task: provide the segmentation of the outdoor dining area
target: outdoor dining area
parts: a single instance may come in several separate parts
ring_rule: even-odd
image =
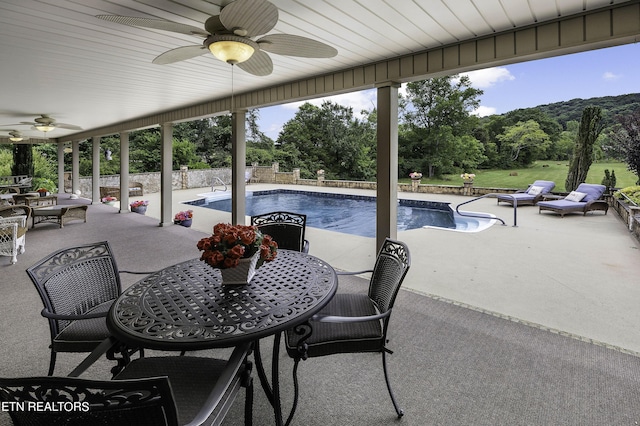
[[[275,260],[260,265],[249,285],[222,285],[220,272],[200,260],[198,242],[212,234],[179,226],[160,227],[152,216],[121,213],[105,204],[87,204],[89,222],[65,227],[44,226],[28,231],[26,249],[16,265],[2,264],[0,310],[3,314],[0,390],[12,379],[35,378],[26,386],[63,385],[78,390],[89,383],[89,391],[103,395],[124,394],[143,382],[160,395],[144,409],[162,416],[157,419],[146,413],[146,424],[274,424],[331,425],[444,424],[630,424],[638,416],[634,409],[640,384],[640,358],[632,351],[594,341],[414,290],[404,285],[394,298],[394,287],[379,294],[369,286],[379,281],[418,281],[424,264],[438,261],[424,257],[411,234],[400,235],[408,242],[390,240],[368,262],[378,273],[351,275],[326,252],[314,229],[296,233],[297,247],[279,248]],[[57,341],[45,315],[61,302],[44,305],[38,288],[60,268],[71,267],[58,278],[63,289],[52,295],[66,301],[80,291],[90,292],[93,283],[118,277],[119,285],[101,309],[109,314],[89,321],[102,321],[110,336],[76,349],[64,346],[73,342]],[[308,321],[315,315],[340,316],[347,306],[358,306],[375,299],[378,331],[384,334],[377,340],[359,322],[360,343],[334,342],[343,337],[324,327],[331,322]],[[128,408],[96,414],[107,424],[145,424],[141,421],[125,420],[142,412]],[[100,274],[93,270],[79,272],[85,256],[90,257],[89,268],[110,269],[112,274]],[[9,407],[2,405],[0,425],[10,425]],[[61,195],[58,204],[79,203]],[[505,226],[495,232],[518,231]],[[395,273],[383,272],[395,264]]]

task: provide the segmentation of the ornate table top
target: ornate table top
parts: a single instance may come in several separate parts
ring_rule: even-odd
[[[196,259],[174,265],[152,274],[125,290],[111,308],[107,322],[110,330],[118,339],[126,343],[154,349],[177,350],[190,350],[233,346],[239,343],[258,339],[290,328],[305,321],[328,303],[337,289],[337,277],[332,267],[316,257],[295,251],[279,250],[276,259],[260,267],[248,285],[234,286],[222,286],[220,272],[201,261]]]

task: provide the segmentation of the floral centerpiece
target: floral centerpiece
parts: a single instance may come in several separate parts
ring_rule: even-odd
[[[459,176],[462,178],[464,182],[473,182],[474,179],[476,175],[472,173],[470,174],[468,173],[464,173]]]
[[[419,172],[415,171],[409,174],[409,177],[413,180],[418,180],[422,178],[423,176],[423,174]]]
[[[227,268],[232,268],[238,266],[239,260],[243,258],[248,258],[259,252],[259,262],[256,267],[260,266],[265,262],[274,260],[277,254],[277,244],[269,235],[263,234],[255,226],[235,225],[220,223],[214,226],[212,236],[203,238],[197,243],[198,250],[202,251],[201,260],[214,267],[222,269]]]
[[[49,193],[48,189],[44,187],[41,187],[36,190],[40,196],[45,196]]]
[[[110,204],[112,205],[118,199],[112,196],[106,196],[101,199],[101,202],[106,204]]]

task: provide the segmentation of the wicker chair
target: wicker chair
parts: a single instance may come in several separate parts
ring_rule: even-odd
[[[247,361],[250,345],[236,347],[228,360],[188,356],[140,358],[133,361],[111,381],[86,380],[74,377],[52,377],[0,378],[0,402],[8,402],[17,407],[21,404],[38,403],[65,404],[66,409],[40,410],[14,409],[9,412],[14,424],[43,425],[152,425],[219,425],[227,414],[241,386],[246,387],[245,410],[245,424],[250,425],[253,394],[251,374],[251,363]]]
[[[113,302],[121,294],[120,272],[149,274],[145,272],[118,271],[109,243],[105,241],[60,250],[49,255],[26,270],[38,291],[44,305],[42,315],[49,320],[51,339],[51,355],[48,376],[54,373],[57,352],[90,352],[110,334],[107,328],[105,318]]]
[[[393,353],[386,346],[389,320],[398,291],[410,266],[410,254],[408,248],[404,243],[387,238],[380,250],[373,270],[339,274],[360,274],[366,272],[372,273],[369,286],[368,294],[361,293],[351,294],[337,293],[325,308],[310,321],[310,326],[303,325],[287,331],[285,341],[288,354],[295,360],[293,373],[295,393],[291,419],[297,403],[298,391],[297,370],[299,361],[308,357],[317,357],[342,353],[350,353],[373,352],[382,354],[383,367],[387,388],[398,417],[402,417],[403,413],[395,399],[389,379],[386,358],[387,353]]]
[[[11,263],[14,264],[17,262],[17,254],[25,253],[26,233],[28,229],[28,222],[33,210],[27,206],[2,206],[0,209],[0,255],[11,256]]]
[[[305,240],[306,220],[306,215],[302,214],[281,211],[251,216],[251,225],[255,225],[262,233],[270,235],[278,244],[279,248],[308,253],[309,249],[309,242]]]

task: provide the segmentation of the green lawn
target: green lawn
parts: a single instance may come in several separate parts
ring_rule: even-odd
[[[503,188],[514,188],[523,189],[536,180],[550,180],[556,183],[555,192],[563,192],[568,170],[568,162],[554,161],[539,161],[532,166],[524,169],[501,170],[482,170],[475,172],[476,176],[474,185],[480,187]],[[600,184],[604,177],[604,169],[614,170],[617,178],[616,187],[621,188],[634,185],[638,178],[635,174],[627,170],[626,164],[617,162],[603,162],[591,164],[586,182]],[[443,179],[422,179],[421,184],[462,185],[462,180],[459,175],[448,175]],[[402,182],[410,182],[409,178],[400,180]],[[513,177],[509,174],[518,174]]]

